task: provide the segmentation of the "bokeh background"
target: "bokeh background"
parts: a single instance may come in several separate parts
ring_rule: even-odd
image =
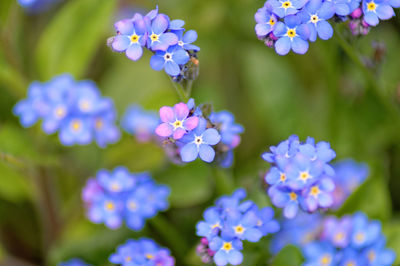
[[[254,13],[265,3],[261,0],[165,0],[161,1],[71,0],[62,1],[43,12],[26,11],[13,0],[0,0],[0,261],[5,265],[53,265],[73,257],[79,257],[94,265],[108,265],[107,258],[115,248],[129,238],[148,236],[170,249],[177,260],[177,265],[201,265],[194,252],[198,239],[195,235],[195,223],[201,219],[203,210],[219,196],[241,186],[247,189],[251,198],[262,206],[270,204],[260,182],[269,165],[260,158],[262,152],[293,134],[298,134],[303,141],[307,136],[330,142],[337,154],[337,159],[350,158],[369,163],[370,177],[347,201],[337,213],[342,214],[362,210],[372,218],[382,220],[389,247],[400,252],[400,104],[400,20],[398,16],[390,21],[383,22],[365,37],[353,37],[345,27],[339,25],[332,40],[312,43],[306,55],[279,56],[256,38],[254,31]],[[136,11],[146,12],[154,8],[157,3],[161,12],[169,15],[171,19],[183,19],[186,23],[185,28],[197,30],[199,37],[196,44],[200,46],[200,75],[194,86],[192,95],[198,103],[212,103],[215,110],[230,110],[245,128],[241,145],[235,150],[235,165],[229,170],[217,169],[198,161],[185,166],[172,166],[158,145],[139,143],[125,132],[120,142],[103,150],[95,145],[68,148],[61,146],[56,136],[46,136],[38,125],[24,130],[10,111],[16,102],[25,97],[28,84],[34,80],[47,81],[54,75],[69,72],[77,79],[93,79],[104,95],[112,97],[121,117],[128,104],[137,103],[149,110],[157,110],[164,105],[172,105],[179,101],[166,73],[153,71],[148,64],[151,54],[147,51],[140,61],[134,62],[106,47],[106,39],[114,34],[113,21],[133,15]],[[149,170],[157,181],[171,186],[170,209],[147,222],[145,229],[134,233],[125,227],[113,231],[102,225],[94,225],[85,218],[80,194],[86,180],[102,168],[110,169],[122,164],[134,172]],[[299,265],[299,253],[292,250],[274,260],[268,258],[268,240],[258,245],[246,243],[244,265]]]

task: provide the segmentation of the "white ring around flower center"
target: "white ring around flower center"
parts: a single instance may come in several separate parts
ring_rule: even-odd
[[[194,140],[194,143],[197,145],[201,145],[203,142],[202,136],[196,136]]]
[[[172,61],[172,53],[165,53],[164,57],[165,61]]]

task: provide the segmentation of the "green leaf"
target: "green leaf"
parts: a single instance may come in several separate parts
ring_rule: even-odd
[[[179,166],[172,166],[162,173],[159,178],[156,176],[157,180],[170,186],[171,188],[170,202],[173,207],[190,207],[205,202],[212,196],[213,189],[213,184],[211,179],[212,175],[211,170],[203,161],[196,161],[183,167]]]
[[[105,31],[110,28],[110,19],[117,2],[108,0],[73,0],[68,2],[47,27],[41,37],[35,54],[36,58],[37,69],[40,77],[44,80],[48,80],[54,75],[66,72],[73,74],[77,78],[82,77],[92,58],[97,51],[99,47],[106,45],[106,40]]]
[[[359,211],[365,212],[371,220],[372,219],[387,220],[391,215],[391,204],[390,195],[386,184],[382,176],[374,174],[370,176],[356,191],[352,193],[337,213],[339,216],[352,213]]]
[[[1,182],[0,191],[0,197],[9,201],[14,202],[18,202],[26,199],[31,197],[31,192],[33,189],[31,184],[28,180],[26,176],[21,175],[21,173],[16,169],[0,161],[0,184]]]
[[[303,257],[299,249],[293,245],[289,245],[285,247],[272,259],[271,266],[299,266],[301,265],[303,261]]]

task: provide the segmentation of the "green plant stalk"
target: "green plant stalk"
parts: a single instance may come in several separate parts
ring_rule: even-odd
[[[373,73],[365,66],[360,57],[355,50],[346,40],[342,34],[340,28],[336,26],[336,39],[338,43],[342,48],[351,60],[355,63],[362,73],[367,82],[369,86],[366,88],[370,88],[372,92],[386,109],[393,117],[396,123],[396,127],[400,128],[400,112],[399,108],[386,98],[386,97],[382,92],[376,79]]]

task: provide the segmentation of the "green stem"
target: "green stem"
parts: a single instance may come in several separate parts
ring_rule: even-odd
[[[393,103],[385,96],[380,88],[375,76],[365,65],[362,61],[360,57],[355,50],[347,41],[342,34],[340,28],[336,26],[336,39],[338,43],[349,57],[357,66],[360,70],[367,81],[368,87],[374,95],[381,103],[393,117],[396,122],[398,127],[400,127],[400,111],[398,107]]]
[[[189,98],[186,91],[185,90],[181,85],[176,82],[173,81],[171,77],[170,79],[172,84],[176,91],[178,95],[178,96],[182,102],[186,102],[190,99]]]
[[[22,159],[20,159],[14,156],[0,151],[0,161],[2,161],[4,162],[12,165],[15,166],[20,169],[25,169],[26,167]]]

